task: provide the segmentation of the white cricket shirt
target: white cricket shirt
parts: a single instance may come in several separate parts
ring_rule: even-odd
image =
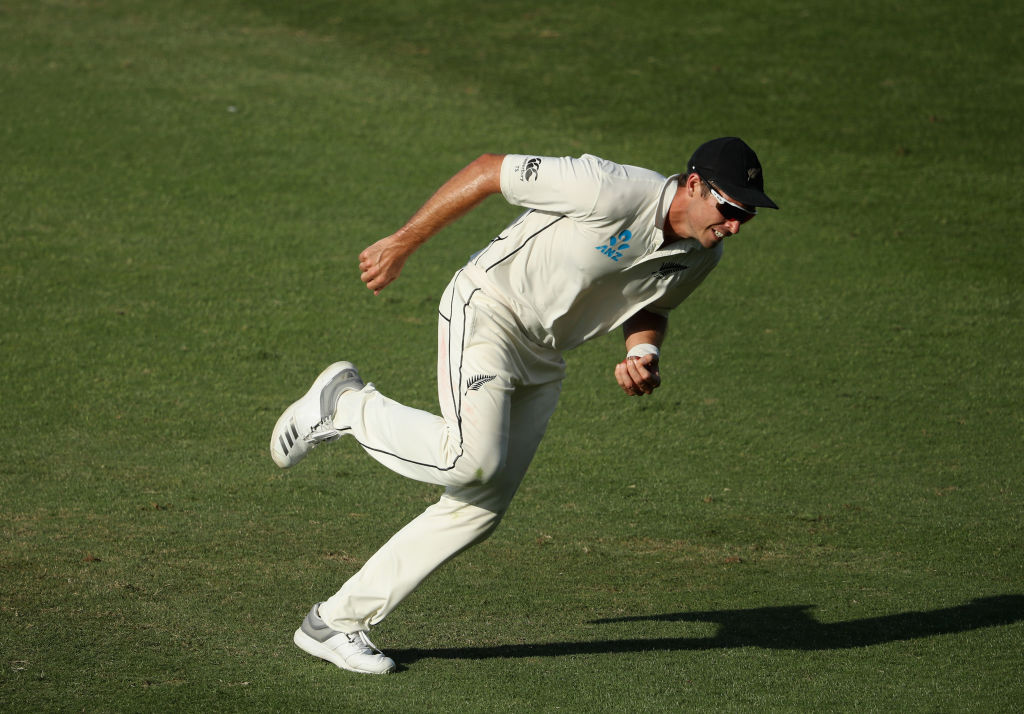
[[[558,350],[568,350],[591,338],[613,330],[642,308],[664,315],[683,301],[703,280],[721,258],[721,243],[707,250],[695,239],[678,240],[665,245],[662,229],[678,184],[678,176],[666,177],[649,169],[617,164],[588,154],[577,158],[506,155],[501,168],[501,189],[506,201],[529,209],[469,261],[464,273],[487,294],[511,307],[526,333],[534,342]]]

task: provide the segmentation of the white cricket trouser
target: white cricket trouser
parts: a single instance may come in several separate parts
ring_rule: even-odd
[[[346,392],[340,400],[334,420],[337,429],[350,432],[371,457],[402,476],[447,487],[441,499],[391,537],[339,591],[320,606],[320,615],[331,628],[351,633],[379,622],[440,565],[467,548],[487,538],[497,526],[521,482],[558,401],[565,366],[560,353],[531,342],[521,333],[511,309],[486,295],[460,270],[445,289],[439,309],[438,336],[438,390],[442,416],[404,406],[380,394],[371,384],[359,392]]]

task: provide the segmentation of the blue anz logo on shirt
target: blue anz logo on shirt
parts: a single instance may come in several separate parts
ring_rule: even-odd
[[[617,262],[629,247],[629,241],[633,234],[628,230],[624,230],[616,235],[611,237],[601,244],[594,248],[601,252],[612,260]]]

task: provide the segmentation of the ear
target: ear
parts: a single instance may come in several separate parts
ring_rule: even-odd
[[[697,173],[691,173],[686,178],[685,185],[688,195],[691,196],[697,195],[700,188],[701,179]]]

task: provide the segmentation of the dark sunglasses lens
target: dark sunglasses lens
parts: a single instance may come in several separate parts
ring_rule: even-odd
[[[751,214],[741,210],[727,203],[719,204],[718,209],[722,216],[727,220],[736,220],[743,223],[753,217]]]

